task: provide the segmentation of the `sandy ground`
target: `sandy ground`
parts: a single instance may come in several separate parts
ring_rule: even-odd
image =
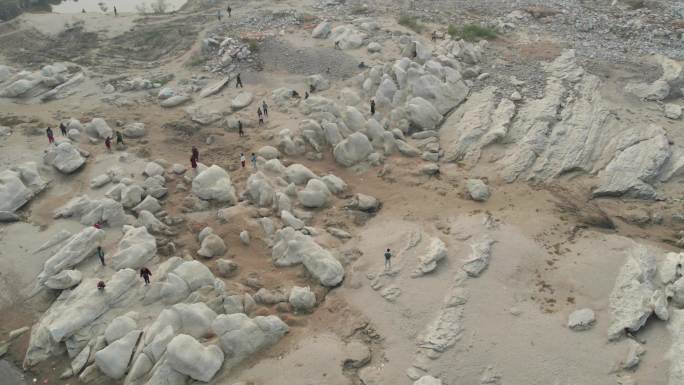
[[[358,228],[344,213],[340,199],[324,215],[316,215],[311,224],[320,228],[329,223],[342,224],[356,236],[345,243],[323,233],[317,240],[341,256],[348,252],[358,257],[348,262],[345,284],[327,294],[313,315],[288,315],[293,331],[279,344],[212,382],[219,385],[247,380],[260,385],[342,385],[360,383],[357,374],[342,367],[346,344],[352,340],[366,341],[373,353],[370,368],[379,372],[382,384],[412,384],[405,371],[417,362],[417,339],[438,313],[472,242],[487,236],[495,241],[491,263],[480,277],[466,280],[465,287],[469,294],[460,341],[438,359],[419,362],[448,385],[480,383],[483,373],[497,373],[505,385],[615,385],[620,372],[615,370],[628,351],[625,342],[608,343],[605,334],[610,318],[607,300],[625,253],[637,240],[659,250],[672,249],[659,238],[663,228],[639,228],[620,221],[616,232],[579,228],[575,219],[558,211],[552,192],[520,184],[509,185],[497,180],[489,163],[473,171],[445,165],[439,178],[418,175],[420,160],[390,156],[391,177],[380,177],[378,168],[342,169],[327,154],[321,162],[289,157],[283,163],[300,162],[320,174],[331,172],[346,180],[352,191],[373,195],[384,203],[380,213]],[[47,144],[41,128],[62,118],[105,117],[113,129],[117,122],[145,122],[149,134],[143,139],[127,141],[128,161],[118,161],[124,150],[106,154],[103,144],[80,143],[91,155],[85,168],[74,175],[64,177],[45,167],[40,171],[51,180],[50,187],[24,208],[26,221],[0,227],[0,336],[19,327],[32,325],[49,304],[56,293],[34,293],[35,278],[51,251],[32,252],[59,230],[77,231],[82,226],[72,219],[53,220],[53,210],[79,194],[101,197],[107,189],[91,190],[88,181],[114,165],[125,167],[138,182],[145,161],[162,158],[170,163],[186,164],[191,146],[199,146],[203,164],[217,164],[229,170],[240,192],[252,170],[238,168],[239,152],[250,153],[271,142],[273,135],[284,128],[297,129],[301,117],[296,108],[284,113],[272,108],[265,128],[247,128],[245,138],[212,124],[193,134],[175,131],[164,124],[185,120],[187,106],[164,111],[144,92],[119,93],[115,103],[102,93],[102,85],[115,76],[92,71],[90,78],[69,98],[40,105],[0,100],[0,115],[37,118],[38,136],[16,130],[11,136],[0,138],[0,170],[25,161],[39,161]],[[237,240],[241,228],[257,234],[253,213],[246,209],[241,222],[220,223],[214,206],[211,211],[192,213],[175,241],[182,255],[196,255],[198,231],[208,224],[227,241],[230,257],[240,265],[240,273],[225,282],[242,288],[250,276],[257,273],[267,288],[313,285],[300,268],[278,269],[270,264],[268,244],[257,235],[248,248]],[[139,20],[130,14],[115,18],[105,15],[26,14],[18,19],[21,28],[34,28],[51,36],[62,32],[65,24],[83,21],[85,30],[113,38],[131,29]],[[669,336],[662,323],[653,320],[639,335],[647,350],[637,371],[631,375],[641,384],[662,385],[667,383]],[[244,71],[245,89],[255,93],[255,102],[270,101],[270,90],[285,86],[303,89],[303,73],[290,73],[275,64],[261,72]],[[419,254],[404,251],[408,238],[417,233],[442,239],[450,250],[435,272],[419,278],[410,278]],[[395,285],[402,292],[392,303],[371,288],[367,276],[383,270],[382,252],[387,248],[399,251],[394,261],[395,275],[385,278],[384,286]],[[484,204],[466,200],[462,191],[465,178],[489,175],[493,198]],[[589,306],[597,313],[597,325],[587,332],[574,332],[565,327],[570,311]],[[205,110],[230,114],[229,104],[238,91],[230,85],[216,95],[193,103]],[[291,30],[281,39],[297,49],[331,49],[329,41],[310,40],[308,31]],[[171,88],[198,71],[184,66],[191,52],[164,61],[162,71],[176,74]],[[57,384],[75,384],[75,380],[57,380],[67,361],[56,361],[26,374]],[[172,215],[181,215],[185,194],[175,190],[177,178],[169,180],[170,195],[164,208]],[[390,47],[386,57],[370,56],[364,49],[347,52],[350,60],[374,64],[399,54],[397,47]],[[636,105],[617,89],[623,77],[607,82],[606,96],[630,109]],[[101,268],[94,258],[77,266],[88,276],[108,277],[113,271]],[[24,337],[13,344],[7,358],[16,364],[21,363],[28,339]],[[113,250],[121,235],[120,230],[108,229],[105,250]],[[673,133],[673,140],[683,140],[676,124],[647,116]],[[325,95],[337,99],[337,90],[353,84],[352,79],[339,79]],[[626,202],[610,200],[599,204],[615,213],[623,210]],[[255,104],[235,115],[254,120]],[[14,371],[0,360],[0,379]],[[238,15],[251,12],[242,2],[234,7]],[[147,69],[130,70],[129,77],[146,75]],[[216,274],[215,261],[205,261]],[[209,135],[215,139],[211,145],[204,144]],[[264,314],[279,313],[271,307]],[[322,288],[314,287],[317,293],[326,294]]]

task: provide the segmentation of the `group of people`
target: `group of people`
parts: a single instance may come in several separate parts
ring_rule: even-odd
[[[121,132],[116,130],[115,134],[116,138],[116,144],[119,145],[124,145],[123,136]],[[112,151],[111,150],[112,137],[108,136],[105,140],[105,145],[108,151]]]
[[[227,5],[226,12],[228,15],[228,17],[231,17],[232,9],[229,5],[228,7]],[[219,10],[218,9],[217,14],[218,21],[221,21],[222,13],[221,15],[221,10]]]

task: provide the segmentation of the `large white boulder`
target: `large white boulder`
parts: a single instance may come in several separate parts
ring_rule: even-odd
[[[434,130],[442,120],[442,114],[427,100],[420,97],[414,97],[407,102],[406,109],[409,118],[412,124],[417,128],[421,130]]]
[[[48,278],[45,282],[45,286],[51,289],[61,290],[70,288],[77,285],[81,282],[82,278],[82,273],[77,270],[64,270],[59,273]]]
[[[64,348],[63,342],[78,333],[79,338],[71,340],[77,345],[67,344],[67,348],[75,355],[80,349],[75,351],[71,348],[78,348],[80,341],[85,342],[96,337],[97,330],[91,328],[93,322],[111,309],[121,303],[125,306],[131,306],[130,299],[135,296],[135,290],[130,290],[137,282],[137,273],[130,269],[123,269],[116,272],[106,283],[106,289],[102,291],[95,289],[99,278],[91,278],[84,281],[74,289],[62,291],[61,295],[43,315],[38,323],[33,326],[24,364],[28,367],[32,366],[50,357],[63,354]],[[97,244],[93,242],[93,247]]]
[[[296,163],[287,167],[285,171],[285,176],[288,182],[294,183],[297,185],[303,185],[307,183],[311,179],[317,178],[316,174],[309,169],[305,166],[301,164]]]
[[[166,358],[169,364],[173,369],[198,381],[205,382],[209,382],[222,366],[224,359],[224,353],[217,345],[204,346],[198,342],[195,338],[185,334],[179,334],[171,340],[167,347]]]
[[[133,122],[125,125],[122,132],[124,136],[131,138],[138,138],[142,137],[146,135],[146,129],[144,123],[137,122]]]
[[[312,37],[314,38],[323,39],[327,38],[331,31],[331,23],[328,21],[324,21],[320,23],[313,29],[312,33]]]
[[[216,256],[221,256],[225,254],[227,248],[223,240],[219,236],[214,233],[212,233],[203,238],[201,243],[201,247],[197,253],[201,256],[205,258],[212,258]]]
[[[105,139],[108,137],[113,137],[113,130],[109,126],[105,120],[101,118],[95,118],[90,122],[85,125],[85,131],[87,135],[93,138]]]
[[[188,284],[189,288],[193,291],[203,286],[213,285],[215,278],[207,266],[198,261],[194,260],[190,261],[184,262],[174,269],[173,273],[182,279]]]
[[[7,170],[0,172],[0,212],[4,212],[13,213],[24,205],[38,193],[44,189],[47,185],[38,172],[37,165],[33,162],[28,162],[17,167],[13,170]]]
[[[315,306],[316,300],[315,294],[311,291],[309,287],[300,287],[296,286],[291,289],[289,297],[289,302],[296,310],[301,311],[309,311]]]
[[[150,235],[145,227],[140,227],[124,226],[124,235],[119,243],[117,252],[110,257],[111,265],[116,269],[122,269],[127,268],[138,269],[144,266],[155,256],[157,249],[156,240],[154,236]]]
[[[613,289],[609,297],[609,302],[612,315],[611,323],[608,329],[608,339],[616,339],[622,336],[625,331],[635,332],[642,328],[655,309],[650,305],[655,293],[654,281],[656,272],[656,263],[655,256],[644,246],[638,245],[628,251],[627,259],[617,276]]]
[[[426,250],[425,254],[419,257],[418,265],[412,275],[412,277],[418,277],[429,273],[435,270],[439,262],[447,257],[448,252],[445,243],[437,237],[431,238],[431,240],[427,250]]]
[[[227,315],[219,315],[215,320],[212,326],[213,331],[219,338],[219,344],[226,355],[226,359],[224,363],[224,370],[227,374],[240,363],[252,355],[264,349],[277,343],[289,330],[288,326],[276,316],[258,317],[251,319],[246,315],[242,313],[235,313]]]
[[[39,274],[38,279],[41,282],[45,282],[49,278],[54,276],[64,270],[70,269],[78,264],[86,258],[94,254],[97,247],[103,240],[105,235],[105,231],[92,227],[86,227],[78,233],[73,236],[51,257],[46,260],[44,264],[43,271]]]
[[[223,169],[217,165],[213,165],[197,175],[192,182],[192,192],[201,199],[208,200],[214,200],[218,202],[233,204],[237,203],[237,198],[235,194],[235,189],[232,184],[229,174]]]
[[[489,239],[484,239],[484,240],[471,244],[471,255],[463,262],[462,268],[470,277],[478,277],[488,266],[492,251],[493,240]]]
[[[191,97],[187,95],[174,95],[166,99],[159,102],[160,106],[166,108],[172,108],[178,106],[191,100]]]
[[[231,104],[231,108],[235,110],[238,110],[246,107],[251,103],[253,99],[253,94],[250,92],[244,91],[240,93],[232,100]]]
[[[360,48],[363,44],[363,40],[365,39],[366,35],[358,30],[352,25],[342,25],[332,29],[330,38],[334,41],[338,43],[340,49],[344,50]]]
[[[133,314],[131,313],[114,318],[109,324],[105,330],[104,335],[107,344],[111,344],[117,340],[121,339],[132,331],[137,330],[137,322],[132,318]]]
[[[302,263],[311,274],[315,277],[325,286],[336,286],[344,279],[344,269],[339,261],[333,257],[331,253],[320,246],[309,236],[296,231],[290,227],[286,227],[276,232],[272,252],[272,257],[276,266],[290,266]]]
[[[318,92],[328,90],[330,87],[330,81],[320,74],[317,74],[306,77],[304,80],[308,89],[313,86],[315,91]]]
[[[43,158],[45,163],[52,166],[62,173],[68,174],[72,173],[80,168],[85,164],[86,160],[81,154],[78,149],[73,146],[70,142],[66,141],[60,143],[56,146],[50,146],[47,150]]]
[[[326,206],[330,199],[331,195],[325,183],[319,179],[312,179],[307,183],[306,187],[297,194],[300,202],[304,207],[311,208],[318,208]]]
[[[373,152],[373,148],[367,136],[357,131],[336,145],[333,152],[336,161],[341,164],[348,167],[363,161]]]
[[[135,330],[130,332],[122,338],[117,340],[103,349],[95,353],[95,361],[99,369],[106,375],[111,378],[116,379],[122,378],[125,374],[142,331]]]
[[[121,203],[109,198],[105,198],[97,200],[91,200],[86,194],[72,199],[63,206],[56,210],[54,216],[56,218],[77,217],[81,224],[91,226],[97,223],[104,223],[113,226],[121,226],[127,221],[125,212]]]

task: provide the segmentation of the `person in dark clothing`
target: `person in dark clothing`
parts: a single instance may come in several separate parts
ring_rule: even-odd
[[[262,101],[262,109],[265,117],[268,118],[268,106],[265,101]]]
[[[231,17],[232,8],[229,6],[228,5],[226,10],[229,17]]]
[[[334,48],[337,49],[341,49],[340,46],[339,41],[335,41],[334,44]]]
[[[219,10],[217,12],[217,16],[219,22],[221,19],[221,11]]]
[[[116,139],[117,145],[124,145],[123,136],[121,132],[120,131],[116,131]]]
[[[115,17],[118,16],[118,12],[116,7],[114,5],[113,9]]]
[[[112,138],[110,137],[108,137],[105,139],[105,143],[107,150],[111,152],[111,142]]]
[[[98,246],[96,251],[102,265],[103,266],[105,266],[105,256],[102,248],[100,247],[102,246]]]
[[[367,64],[366,66],[365,62],[361,61],[363,62],[361,62],[358,64],[358,68],[361,69],[367,68]]]
[[[195,157],[193,156],[192,155],[190,159],[191,165],[191,167],[196,170],[197,168],[197,161]]]
[[[316,89],[315,85],[311,84],[309,88],[311,94],[315,93]]]
[[[46,130],[46,134],[50,145],[55,143],[54,139],[54,135],[52,130],[49,126]]]
[[[258,116],[258,124],[261,125],[264,123],[263,116],[263,112],[262,114],[261,108],[258,108],[257,112]]]
[[[242,80],[241,79],[241,75],[238,73],[236,77],[236,88],[243,88]]]
[[[244,129],[243,131],[243,126],[241,120],[238,120],[238,133],[240,137],[241,137],[245,136]]]
[[[305,91],[305,100],[309,98],[309,93]]]
[[[104,282],[105,281],[99,281],[97,285],[97,289],[100,291],[104,291],[104,290],[106,286]]]
[[[67,134],[67,130],[66,126],[62,121],[60,124],[60,130],[63,136],[66,136]]]
[[[199,152],[197,148],[193,146],[192,149],[192,157],[197,161],[199,161]]]
[[[437,41],[437,32],[435,31],[433,31],[431,36],[431,40],[434,42]]]
[[[292,90],[292,98],[296,98],[299,99],[300,97],[299,93],[295,90]]]
[[[374,115],[375,113],[375,109],[376,105],[374,100],[371,100],[370,103],[370,107],[371,115]]]
[[[140,276],[144,279],[145,283],[145,285],[148,285],[150,282],[150,276],[152,276],[152,274],[150,270],[146,267],[142,267],[140,271]]]
[[[82,8],[82,13],[86,13],[86,12],[84,8]]]
[[[390,249],[388,248],[384,254],[385,260],[385,269],[391,269],[391,261],[392,255]]]

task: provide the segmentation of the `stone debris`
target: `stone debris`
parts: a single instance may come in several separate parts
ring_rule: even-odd
[[[486,240],[471,244],[471,254],[465,262],[463,263],[462,268],[470,277],[477,277],[488,267],[494,241],[490,239],[484,239]]]
[[[580,309],[573,312],[569,315],[567,326],[571,329],[577,331],[582,331],[590,329],[593,325],[595,321],[595,314],[593,310],[588,308],[583,308],[585,309]]]

